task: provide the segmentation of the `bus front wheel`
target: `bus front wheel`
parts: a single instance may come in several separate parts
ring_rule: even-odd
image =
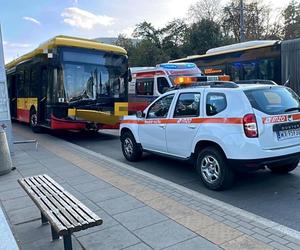
[[[36,108],[32,108],[30,111],[30,126],[33,132],[35,133],[39,133],[41,130],[40,126],[38,124],[38,120],[37,113],[35,109]]]

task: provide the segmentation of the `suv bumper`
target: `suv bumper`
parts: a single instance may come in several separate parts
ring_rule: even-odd
[[[281,156],[265,158],[257,159],[228,159],[228,162],[230,166],[239,171],[248,171],[257,170],[263,168],[267,165],[277,166],[289,164],[300,160],[300,152],[296,153]]]

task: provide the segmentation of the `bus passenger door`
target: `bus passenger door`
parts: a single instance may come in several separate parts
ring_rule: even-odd
[[[47,97],[48,79],[48,69],[45,67],[44,66],[41,70],[41,83],[39,91],[40,91],[38,100],[39,98],[38,109],[39,119],[41,122],[45,122],[47,119]]]
[[[10,105],[10,109],[12,119],[13,118],[17,118],[17,97],[16,80],[16,74],[12,74],[12,75],[8,77],[9,87]]]

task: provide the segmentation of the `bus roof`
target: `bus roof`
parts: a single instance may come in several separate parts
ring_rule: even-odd
[[[200,55],[196,55],[188,56],[184,58],[177,59],[169,61],[170,62],[178,62],[187,61],[191,59],[195,59],[218,55],[235,52],[259,48],[267,47],[272,46],[279,43],[281,41],[273,40],[253,40],[255,41],[250,41],[246,42],[233,44],[219,47],[210,49],[205,53],[207,54]]]
[[[6,63],[6,68],[9,69],[13,67],[22,62],[29,60],[39,54],[41,54],[50,49],[60,46],[74,47],[90,49],[111,52],[119,54],[126,55],[127,53],[125,49],[121,47],[108,44],[101,43],[94,40],[80,38],[67,36],[59,35],[41,44],[34,50],[14,60],[7,64]]]

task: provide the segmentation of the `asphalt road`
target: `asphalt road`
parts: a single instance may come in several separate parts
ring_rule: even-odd
[[[119,138],[116,132],[104,132],[96,134],[89,134],[70,132],[56,133],[52,133],[53,135],[96,152],[98,152],[122,162],[125,162],[133,167],[137,168],[204,194],[274,221],[294,229],[300,231],[300,167],[289,174],[285,175],[277,175],[273,174],[269,171],[265,170],[241,176],[239,176],[235,185],[229,190],[218,192],[209,190],[203,186],[192,166],[185,163],[149,154],[145,154],[140,162],[134,163],[127,162],[124,158],[121,151]]]

